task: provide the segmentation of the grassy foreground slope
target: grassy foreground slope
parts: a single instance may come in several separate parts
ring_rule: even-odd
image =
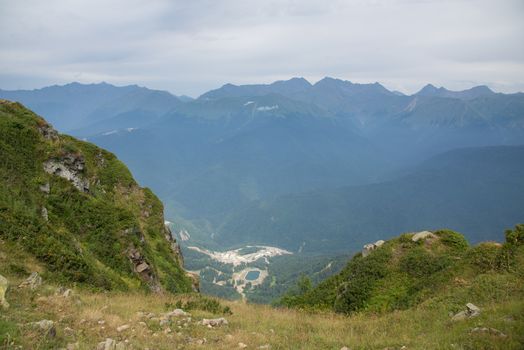
[[[98,290],[128,290],[141,289],[157,291],[186,292],[191,290],[191,282],[181,265],[181,257],[176,244],[164,226],[163,209],[162,203],[150,190],[139,187],[126,167],[112,154],[89,143],[80,141],[65,135],[60,135],[43,119],[19,104],[0,99],[0,239],[3,244],[8,244],[12,252],[26,252],[38,262],[44,279],[70,285],[79,284]],[[2,265],[2,273],[26,275],[33,270],[11,258],[11,253]]]
[[[75,288],[71,297],[56,294],[57,284],[46,282],[36,290],[9,288],[6,297],[11,306],[0,314],[0,348],[15,349],[20,346],[25,349],[52,349],[69,347],[73,349],[95,349],[99,343],[110,338],[120,345],[119,349],[240,349],[240,343],[247,345],[247,349],[340,349],[345,346],[351,349],[522,349],[524,342],[524,309],[522,263],[522,249],[518,251],[520,268],[513,271],[495,271],[487,269],[474,275],[463,275],[464,279],[453,279],[445,289],[408,308],[391,311],[363,309],[346,315],[329,311],[291,309],[216,300],[201,297],[195,294],[175,294],[153,295],[139,291],[98,293],[84,288]],[[38,269],[40,265],[35,259],[23,252],[14,253],[9,243],[0,245],[0,273],[7,277],[13,287],[24,279],[5,268],[7,258],[14,259],[27,269]],[[463,308],[468,301],[481,308],[480,316],[457,321],[452,321],[452,315]],[[55,335],[36,329],[30,324],[43,319],[54,321]],[[162,315],[178,306],[191,313],[191,317],[178,317],[162,321]],[[202,318],[225,317],[230,324],[212,328],[201,325]]]

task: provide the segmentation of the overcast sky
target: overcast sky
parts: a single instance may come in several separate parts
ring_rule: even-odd
[[[428,83],[457,90],[483,83],[501,92],[524,91],[524,0],[348,0],[344,1],[328,0],[188,0],[184,1],[126,0],[65,1],[61,0],[0,0],[0,89],[34,88],[77,81],[87,83],[105,81],[116,85],[135,84],[195,96],[224,84],[266,83],[301,75],[313,83],[326,75],[357,82],[380,82],[390,89],[411,93]]]

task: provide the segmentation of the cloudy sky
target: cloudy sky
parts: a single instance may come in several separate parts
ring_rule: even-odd
[[[39,0],[0,0],[0,89],[33,88],[76,81],[88,83],[104,81],[118,85],[135,84],[195,96],[229,82],[234,84],[263,83],[300,76],[314,82],[327,75],[357,82],[382,82],[386,87],[409,93],[416,91],[428,82],[453,89],[461,89],[484,83],[500,92],[524,91],[524,0],[518,0],[277,0],[91,0],[87,1]]]

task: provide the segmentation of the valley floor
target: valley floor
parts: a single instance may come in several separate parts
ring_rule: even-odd
[[[120,344],[115,349],[233,349],[237,348],[258,349],[340,349],[345,346],[351,349],[522,349],[524,345],[524,300],[512,300],[477,305],[483,310],[478,317],[467,320],[452,322],[446,302],[430,302],[413,309],[384,314],[359,313],[348,317],[331,313],[310,313],[305,311],[278,309],[267,306],[234,302],[220,301],[221,307],[213,309],[209,306],[217,305],[209,299],[196,295],[157,295],[141,293],[98,293],[82,290],[74,290],[71,296],[56,295],[57,286],[45,284],[33,291],[28,288],[20,289],[15,286],[24,279],[8,278],[11,286],[6,295],[10,307],[2,312],[0,318],[0,349],[96,349],[99,343],[109,338]],[[46,319],[53,321],[56,334],[41,331],[29,323]],[[202,318],[226,317],[228,324],[210,328],[201,324]],[[181,306],[192,315],[176,317],[160,322],[164,314]],[[504,334],[471,331],[474,327],[495,328]],[[222,312],[226,306],[230,308],[232,314]]]

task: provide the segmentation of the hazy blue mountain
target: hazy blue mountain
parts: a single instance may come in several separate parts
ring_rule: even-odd
[[[488,96],[495,94],[490,88],[484,85],[474,87],[466,90],[460,91],[452,91],[447,89],[443,87],[438,88],[431,84],[427,84],[418,92],[414,95],[422,96],[439,97],[454,98],[467,100],[474,99],[479,97]]]
[[[271,201],[259,201],[230,217],[228,223],[224,224],[213,238],[225,244],[253,243],[276,245],[297,251],[302,246],[304,251],[356,251],[365,243],[388,238],[399,232],[405,232],[443,227],[455,227],[464,233],[469,240],[475,242],[497,238],[501,229],[524,220],[524,146],[457,149],[434,157],[412,170],[410,174],[395,180],[376,184],[282,196]]]
[[[136,127],[135,123],[143,124],[147,119],[167,112],[181,103],[176,97],[166,92],[149,89],[135,85],[117,87],[106,83],[90,84],[71,83],[63,86],[58,85],[32,90],[24,90],[12,91],[0,90],[0,97],[22,103],[47,119],[57,128],[63,132],[81,129],[84,131],[74,135],[82,136],[92,133],[88,126],[95,124],[93,132],[108,131],[115,126],[124,127]],[[133,121],[122,126],[117,122],[110,120],[105,128],[103,121],[111,119],[121,120],[128,118]]]
[[[311,88],[311,84],[304,78],[294,78],[284,81],[277,81],[271,84],[263,84],[243,85],[239,86],[231,84],[226,84],[220,88],[205,93],[198,98],[202,100],[214,100],[226,97],[238,97],[261,96],[271,94],[279,94],[285,96],[289,96],[295,93],[303,91]]]
[[[276,94],[246,98],[226,98],[210,101],[198,100],[184,105],[175,113],[165,116],[161,121],[139,130],[101,135],[89,139],[115,152],[133,169],[138,179],[159,192],[169,210],[189,218],[205,218],[216,227],[232,212],[252,201],[281,194],[306,191],[311,189],[372,182],[388,163],[368,140],[348,129],[336,119],[314,105],[307,105]]]
[[[130,167],[140,183],[154,189],[166,204],[168,216],[184,222],[208,244],[230,246],[238,242],[256,241],[271,242],[295,249],[301,233],[310,238],[312,229],[322,238],[325,231],[333,233],[333,240],[308,241],[311,249],[344,249],[394,224],[392,233],[416,227],[400,225],[401,219],[409,214],[418,217],[411,204],[393,196],[396,186],[408,190],[410,175],[415,183],[422,183],[420,173],[410,167],[438,154],[459,148],[522,144],[524,139],[524,94],[500,94],[483,87],[457,92],[428,86],[411,96],[391,92],[380,84],[359,84],[327,77],[312,85],[302,77],[268,84],[234,86],[229,83],[196,99],[178,98],[168,93],[134,86],[116,87],[105,83],[86,85],[76,83],[30,91],[0,91],[0,96],[23,102],[48,119],[60,129],[85,138],[116,153]],[[468,216],[455,214],[461,212],[437,210],[435,221],[421,221],[441,227],[453,217],[459,218],[448,225],[468,233]],[[368,212],[357,203],[384,200],[389,197],[402,211],[381,212],[381,208],[368,204]],[[445,194],[455,190],[454,183],[441,178],[427,177],[428,181]],[[410,189],[414,197],[433,195],[425,186]],[[490,172],[482,171],[474,175],[480,184]],[[285,218],[266,213],[276,207]],[[473,189],[463,198],[475,199]],[[360,220],[373,220],[375,227]],[[507,181],[500,175],[501,186],[511,180]],[[493,221],[484,227],[494,227]]]

